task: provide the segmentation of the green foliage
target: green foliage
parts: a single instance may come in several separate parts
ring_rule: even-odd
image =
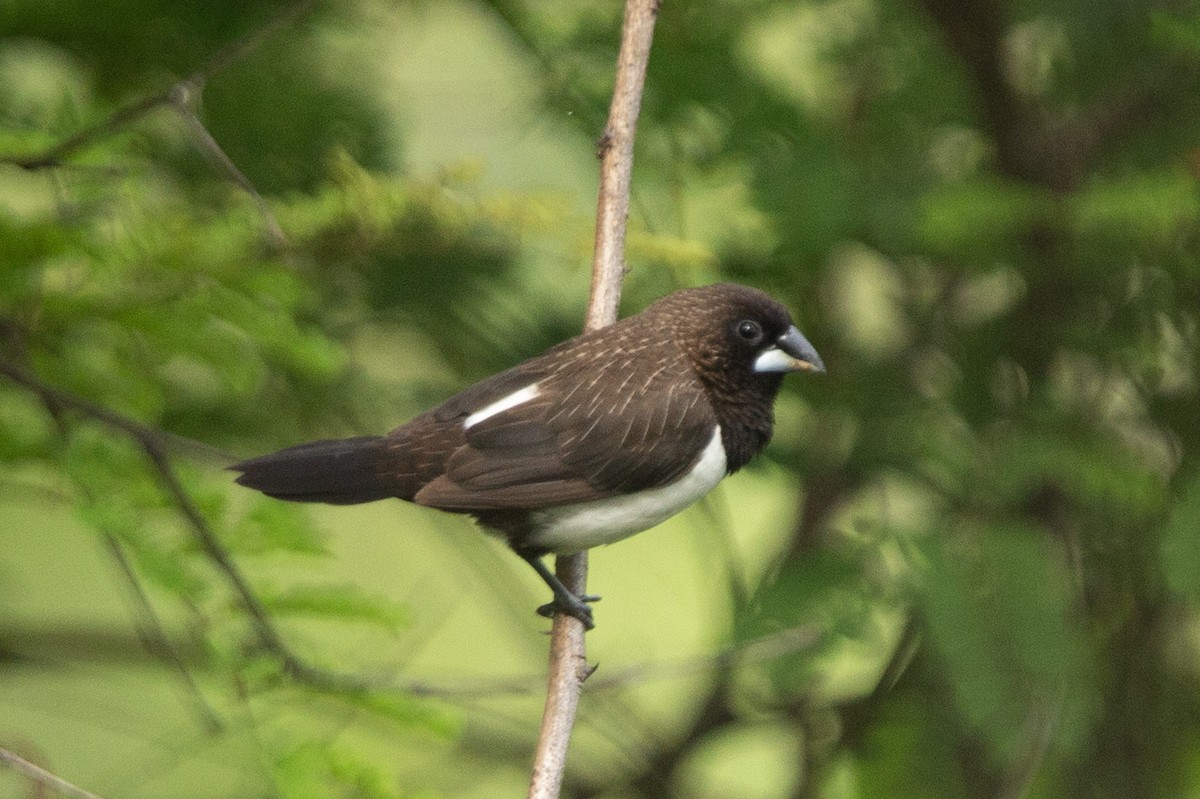
[[[954,255],[970,259],[998,255],[1033,224],[1054,214],[1053,197],[1026,184],[1003,183],[991,178],[981,178],[937,187],[924,197],[917,229],[923,246],[937,255]]]
[[[861,796],[905,795],[920,799],[926,797],[961,796],[967,793],[967,784],[945,766],[957,757],[949,739],[938,733],[944,723],[937,708],[910,698],[899,697],[882,709],[881,716],[869,730],[861,772]]]
[[[311,555],[322,555],[327,554],[323,536],[312,522],[310,517],[294,506],[256,499],[250,509],[231,525],[231,534],[226,537],[226,544],[231,550],[248,553],[290,552]]]
[[[323,746],[315,743],[303,744],[283,753],[271,763],[275,789],[282,799],[324,799],[329,796],[344,799],[401,799],[406,796],[393,788],[385,772],[347,748]]]
[[[1181,495],[1171,511],[1162,534],[1162,548],[1163,568],[1168,586],[1192,603],[1200,603],[1200,479],[1193,477],[1181,485]]]
[[[1054,744],[1066,756],[1077,756],[1094,712],[1091,697],[1078,693],[1093,671],[1082,630],[1072,624],[1071,574],[1042,541],[1040,530],[998,527],[958,531],[930,547],[926,578],[920,604],[934,650],[944,662],[955,706],[970,730],[982,740],[994,761],[1001,764],[1019,759],[1033,725],[1043,718],[1053,718],[1056,729]]]
[[[265,607],[274,615],[279,617],[298,616],[320,617],[343,621],[356,621],[375,625],[386,631],[395,632],[405,620],[405,614],[399,606],[383,598],[366,596],[353,585],[339,587],[323,586],[294,586],[277,593],[267,590],[260,593]]]
[[[686,791],[689,762],[737,747],[705,747],[765,720],[801,743],[803,795],[1176,797],[1198,791],[1200,588],[1200,295],[1196,80],[1200,16],[1185,4],[840,1],[803,3],[662,4],[638,136],[626,308],[682,285],[727,278],[755,284],[784,298],[831,368],[824,378],[787,381],[768,469],[730,493],[734,534],[728,580],[712,579],[715,560],[665,543],[648,570],[662,581],[700,573],[699,601],[680,609],[707,638],[688,641],[688,624],[648,627],[655,614],[603,615],[595,637],[605,662],[743,646],[682,691],[584,699],[590,733],[575,739],[571,788],[580,796],[665,796]],[[133,623],[157,648],[168,680],[223,731],[164,756],[174,761],[217,746],[235,781],[171,779],[170,791],[123,771],[112,795],[401,797],[429,787],[454,795],[501,795],[525,769],[536,706],[494,706],[468,687],[454,713],[403,693],[297,686],[297,667],[272,648],[203,532],[211,532],[298,660],[342,674],[412,663],[450,677],[532,672],[544,661],[526,626],[497,624],[502,566],[468,567],[456,530],[427,514],[342,531],[332,517],[232,491],[222,466],[236,457],[307,439],[386,430],[462,386],[578,331],[584,303],[593,196],[590,154],[608,106],[620,13],[612,2],[323,3],[204,79],[195,114],[254,189],[242,187],[169,103],[103,130],[49,164],[17,166],[182,77],[286,8],[275,2],[205,4],[125,0],[98,7],[70,1],[0,7],[0,469],[7,512],[67,509],[92,537],[84,546],[132,567]],[[60,604],[37,618],[91,618],[92,595],[75,597],[64,540],[47,538],[55,568],[5,560],[0,668],[47,660],[20,650],[25,566]],[[83,773],[117,745],[72,720],[70,734],[0,726],[0,737],[87,755],[64,763]],[[0,694],[6,711],[62,705],[58,673],[33,667],[37,700]],[[517,64],[504,91],[477,89],[489,108],[448,109],[505,58]],[[808,630],[813,638],[764,658],[758,637]],[[678,600],[631,578],[600,593],[641,592],[656,610]],[[546,131],[583,166],[550,164],[535,135]],[[502,658],[506,630],[537,656],[514,665]],[[143,673],[116,665],[93,681],[111,690]],[[7,543],[14,553],[43,534],[23,521]],[[442,142],[468,142],[449,164],[429,158]],[[504,129],[492,129],[490,107],[514,109]],[[550,183],[568,172],[586,192]]]

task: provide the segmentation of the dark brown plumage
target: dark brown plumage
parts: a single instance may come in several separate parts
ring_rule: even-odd
[[[824,371],[819,356],[794,327],[785,307],[755,289],[725,283],[675,292],[612,326],[568,340],[540,355],[476,384],[383,436],[308,443],[235,464],[239,483],[284,500],[351,504],[393,497],[444,510],[468,514],[507,537],[512,547],[535,567],[555,592],[555,605],[590,623],[590,610],[555,581],[537,558],[544,553],[577,551],[638,532],[681,510],[760,451],[771,437],[773,401],[786,371]]]

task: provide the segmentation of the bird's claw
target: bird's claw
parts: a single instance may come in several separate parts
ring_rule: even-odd
[[[586,630],[593,630],[594,624],[592,611],[587,603],[598,601],[602,598],[597,595],[589,595],[576,596],[568,594],[564,596],[556,596],[553,601],[537,608],[537,614],[550,619],[557,613],[564,613],[577,619],[583,624]]]

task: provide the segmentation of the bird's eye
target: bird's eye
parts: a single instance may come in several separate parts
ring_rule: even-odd
[[[759,343],[763,337],[763,331],[760,324],[749,319],[738,322],[735,329],[739,338],[748,343],[753,344]]]

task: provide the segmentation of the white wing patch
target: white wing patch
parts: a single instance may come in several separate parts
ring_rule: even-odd
[[[468,429],[494,416],[538,397],[541,393],[538,385],[534,383],[505,396],[491,403],[469,415],[463,422],[464,429]]]

